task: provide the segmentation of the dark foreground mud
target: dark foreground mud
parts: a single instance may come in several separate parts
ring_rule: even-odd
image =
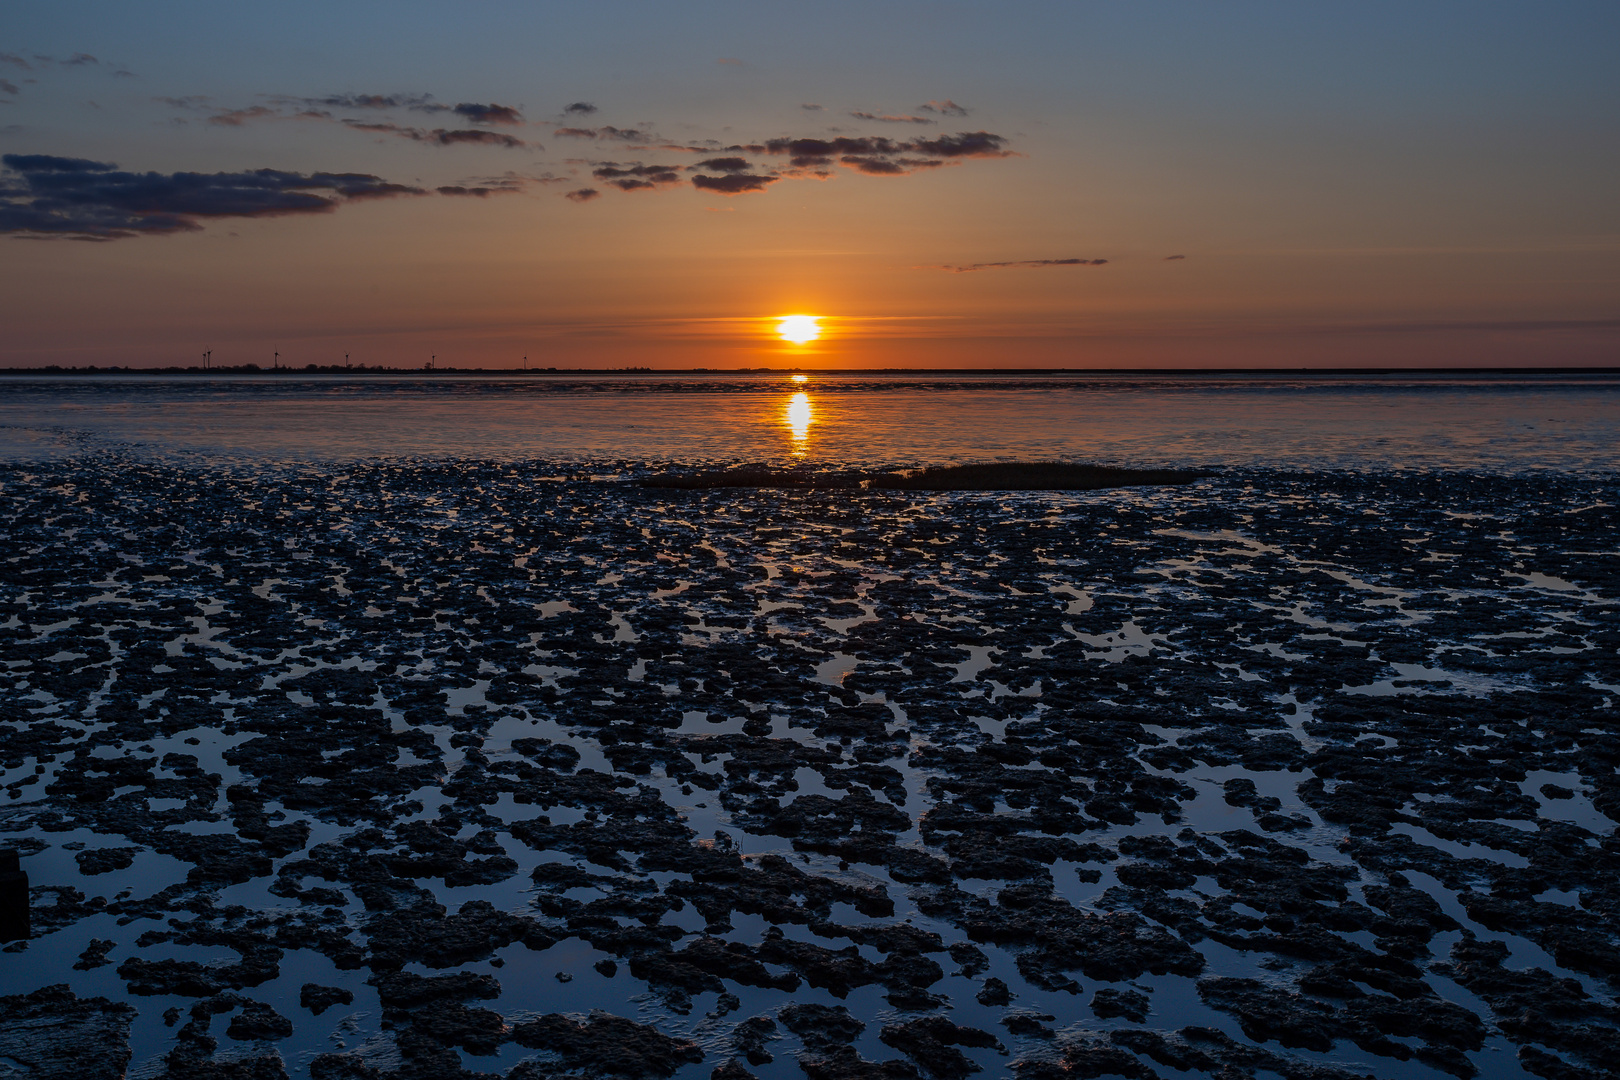
[[[5,471],[0,844],[18,847],[33,884],[32,939],[0,951],[0,1058],[42,1076],[259,1077],[930,1077],[1601,1077],[1620,1059],[1620,661],[1620,521],[1612,482],[1562,479],[1228,475],[1171,488],[1080,494],[659,490],[511,465],[393,464],[226,474],[114,461]]]
[[[1086,491],[1145,486],[1184,485],[1206,474],[1190,470],[1136,469],[1056,461],[1017,462],[1009,461],[915,468],[897,471],[871,470],[786,469],[760,465],[746,465],[714,470],[695,471],[679,469],[653,473],[638,481],[647,488],[698,490],[737,488],[783,488],[813,490],[998,491]]]

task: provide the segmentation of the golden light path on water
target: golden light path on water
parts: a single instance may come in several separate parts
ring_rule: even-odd
[[[813,418],[809,396],[802,391],[792,395],[787,404],[785,422],[790,429],[793,443],[793,451],[796,456],[803,456],[808,450],[809,427]]]

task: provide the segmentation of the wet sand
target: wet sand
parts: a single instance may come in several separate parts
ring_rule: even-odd
[[[1620,523],[1611,479],[1224,472],[1172,487],[1065,493],[644,489],[639,469],[445,461],[199,469],[105,458],[0,471],[6,550],[0,846],[16,846],[33,885],[33,938],[0,951],[0,1057],[26,1065],[74,1059],[78,1077],[388,1076],[867,1077],[1603,1077],[1620,1051],[1620,717]]]

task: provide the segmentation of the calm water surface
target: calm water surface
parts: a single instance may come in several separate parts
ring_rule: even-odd
[[[120,377],[74,378],[0,377],[0,458],[34,461],[109,448],[159,458],[338,461],[381,456],[439,456],[596,461],[766,461],[870,465],[1045,457],[1137,464],[1464,469],[1495,472],[1612,470],[1620,440],[1620,374],[1218,375],[930,376],[752,373],[732,375],[489,377]]]

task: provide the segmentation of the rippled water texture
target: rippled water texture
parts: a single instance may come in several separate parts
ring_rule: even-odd
[[[935,463],[1011,457],[1055,457],[1127,464],[1453,469],[1492,472],[1608,470],[1620,441],[1620,374],[1313,376],[1156,375],[1002,376],[750,375],[481,378],[447,376],[350,379],[273,376],[251,378],[125,377],[0,380],[0,454],[14,461],[53,458],[99,448],[120,448],[150,459],[181,457],[312,461],[409,456],[497,459],[684,461],[765,460],[861,464]]]

